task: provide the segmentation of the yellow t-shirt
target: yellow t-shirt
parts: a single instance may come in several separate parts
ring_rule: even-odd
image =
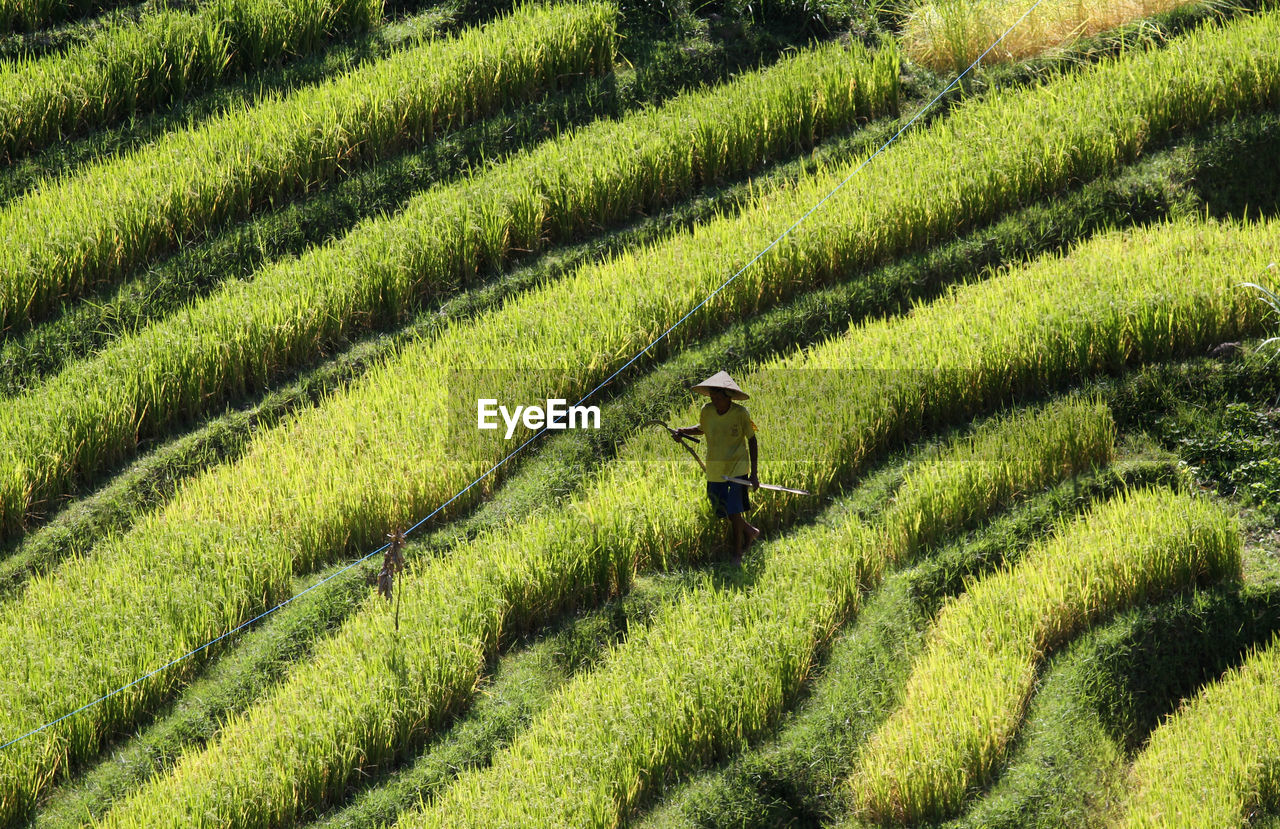
[[[717,412],[714,404],[709,402],[700,411],[699,425],[706,439],[706,469],[708,481],[722,482],[724,476],[744,477],[750,474],[750,460],[747,439],[757,431],[745,407],[733,402],[723,416]]]

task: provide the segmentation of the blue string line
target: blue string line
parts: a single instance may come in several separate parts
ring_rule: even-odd
[[[989,47],[939,93],[925,105],[891,137],[812,207],[736,272],[689,311],[606,379],[581,398],[576,405],[581,405],[651,350],[789,235],[886,149],[967,75],[1044,1],[1037,1]],[[387,549],[387,544],[349,564],[284,601],[189,652],[166,663],[147,674],[72,711],[1,745],[0,751],[48,729],[69,718],[106,701],[176,665],[201,653],[290,604],[297,599],[321,587]],[[409,535],[503,466],[549,430],[543,428],[406,531],[405,536]]]

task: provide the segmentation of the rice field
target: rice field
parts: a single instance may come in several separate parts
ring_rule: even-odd
[[[874,819],[914,822],[957,813],[969,788],[990,775],[1007,749],[1033,685],[1039,657],[1106,615],[1136,603],[1155,601],[1161,593],[1240,576],[1239,531],[1208,505],[1157,491],[1137,491],[1057,531],[1053,540],[1029,552],[1017,566],[986,578],[940,612],[926,652],[909,680],[903,705],[873,737],[851,780],[859,810]]]
[[[181,256],[281,210],[315,203],[344,180],[402,194],[375,216],[335,220],[326,240],[246,267],[206,292],[177,295],[0,403],[0,713],[0,827],[569,826],[1245,826],[1280,812],[1273,733],[1276,637],[1280,634],[1280,385],[1268,352],[1280,318],[1265,300],[1280,273],[1280,175],[1265,163],[1280,147],[1280,17],[1271,4],[1043,4],[968,81],[947,89],[951,74],[1027,10],[1005,3],[888,7],[565,3],[435,5],[245,0],[153,7],[22,5],[1,8],[0,174],[17,194],[0,208],[0,355]],[[737,561],[690,457],[644,419],[698,423],[693,383],[728,365],[760,436],[760,478],[812,494],[752,493],[750,519],[762,534]],[[491,431],[475,429],[477,400],[534,404],[591,393],[608,428],[541,435],[531,422]],[[1148,616],[1200,626],[1181,648],[1124,636]],[[389,185],[406,158],[430,158],[445,176]],[[520,119],[544,122],[533,143],[508,134]],[[451,21],[439,36],[419,33],[421,14]],[[408,546],[379,547],[409,526]]]
[[[179,418],[194,416],[225,398],[265,384],[358,327],[384,327],[423,303],[475,278],[475,272],[554,239],[569,239],[584,226],[614,223],[716,181],[750,171],[773,155],[811,144],[821,136],[892,108],[896,102],[896,62],[890,49],[873,60],[859,50],[826,49],[789,59],[761,75],[744,77],[716,94],[690,95],[633,118],[576,132],[446,187],[432,189],[408,204],[399,216],[362,223],[343,239],[225,290],[115,344],[4,406],[1,430],[18,464],[29,470],[29,503],[60,495],[76,472],[88,473],[128,452],[131,444]],[[9,503],[4,511],[13,523],[32,505]],[[389,249],[398,253],[372,266],[368,252]],[[750,97],[752,106],[737,105],[737,95]],[[101,396],[85,398],[84,388],[98,389]],[[239,343],[239,353],[228,352],[227,343]],[[635,150],[620,158],[622,146]]]
[[[196,14],[175,10],[142,17],[138,22],[107,28],[83,47],[41,58],[19,58],[0,67],[0,89],[6,90],[0,101],[0,158],[12,159],[62,138],[116,122],[126,116],[151,111],[166,104],[196,94],[222,78],[291,56],[305,55],[335,36],[360,33],[381,21],[381,7],[371,2],[295,3],[272,9],[269,4],[219,0]]]
[[[80,295],[96,284],[122,280],[131,268],[185,240],[281,199],[315,189],[347,169],[441,134],[495,107],[508,98],[537,94],[564,76],[605,70],[613,61],[613,9],[602,5],[526,8],[486,27],[476,27],[448,40],[428,42],[299,93],[264,101],[193,129],[174,132],[134,153],[95,164],[74,175],[46,183],[0,209],[0,233],[7,242],[0,251],[0,330],[28,324],[51,311],[61,299]]]

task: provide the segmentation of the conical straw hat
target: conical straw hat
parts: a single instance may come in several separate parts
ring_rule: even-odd
[[[749,395],[743,392],[727,372],[721,371],[691,388],[694,393],[710,396],[710,389],[722,389],[729,394],[730,399],[740,401],[749,399]]]

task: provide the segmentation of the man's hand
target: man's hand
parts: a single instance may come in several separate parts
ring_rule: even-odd
[[[759,490],[760,485],[757,474],[753,473],[746,478],[752,485],[752,490],[755,491]]]

